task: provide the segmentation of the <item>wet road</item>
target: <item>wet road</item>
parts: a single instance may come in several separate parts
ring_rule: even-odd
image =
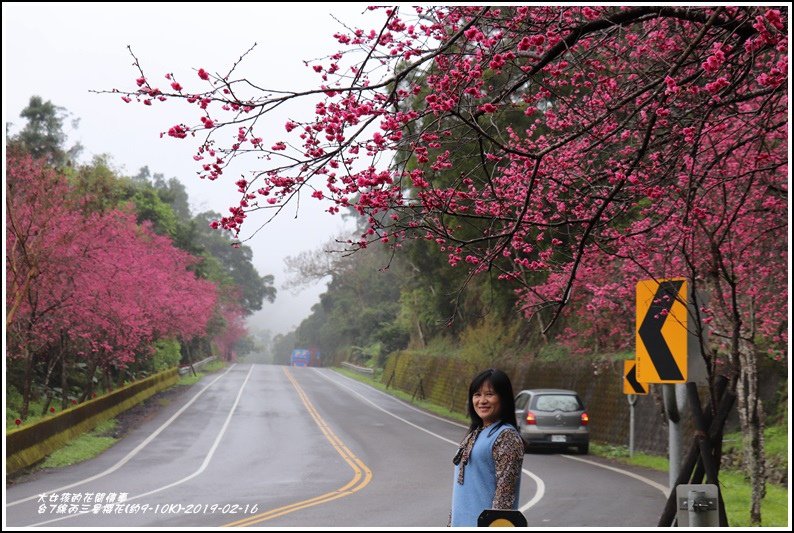
[[[429,414],[328,369],[236,364],[220,374],[209,375],[99,457],[81,464],[40,475],[33,480],[6,487],[6,526],[87,527],[208,527],[228,525],[275,527],[430,527],[446,525],[452,488],[452,457],[466,428]],[[654,527],[663,508],[666,473],[616,466],[589,456],[536,453],[525,455],[520,504],[531,527]]]

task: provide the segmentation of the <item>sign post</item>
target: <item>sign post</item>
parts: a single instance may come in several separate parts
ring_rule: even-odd
[[[634,409],[637,399],[637,395],[648,395],[648,384],[640,383],[636,378],[636,361],[632,360],[624,360],[623,385],[623,391],[627,396],[628,403],[630,407],[629,449],[630,457],[633,457],[634,448],[635,426],[635,413]]]
[[[687,372],[689,333],[687,328],[688,318],[688,295],[686,278],[640,280],[636,285],[636,375],[638,382],[663,384],[664,402],[668,419],[669,439],[669,476],[671,488],[677,478],[680,465],[680,411],[684,405],[683,385],[674,385],[687,382]]]

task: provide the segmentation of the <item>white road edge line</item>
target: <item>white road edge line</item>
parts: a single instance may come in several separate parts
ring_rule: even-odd
[[[339,387],[347,390],[375,408],[407,424],[428,434],[453,445],[458,447],[459,443],[437,434],[413,423],[379,406],[353,389],[326,376],[321,371],[317,370],[317,374],[323,378]],[[522,468],[522,472],[528,476],[535,482],[537,489],[534,496],[525,504],[518,509],[522,512],[530,508],[540,501],[545,493],[545,484],[542,479],[530,471]],[[415,408],[416,411],[434,418],[440,418]],[[372,391],[381,392],[374,388],[369,387]],[[366,386],[368,385],[355,382]]]
[[[227,374],[237,364],[235,363],[225,372],[208,384],[197,393],[181,408],[148,437],[118,462],[114,465],[106,470],[88,478],[54,489],[36,494],[29,497],[14,501],[6,504],[6,508],[15,505],[38,498],[43,495],[59,492],[86,483],[90,482],[105,476],[115,471],[128,462],[144,448],[165,429],[178,417],[200,396],[210,387],[216,382]]]
[[[583,462],[628,476],[638,480],[658,490],[667,497],[669,496],[669,488],[650,479],[626,470],[611,466],[605,465],[585,459],[564,454],[561,454],[562,457]],[[467,427],[462,425],[428,413],[374,388],[369,387],[374,391],[379,393],[416,411],[436,419],[442,420],[461,427]],[[537,503],[536,498],[534,498],[520,508],[522,512]],[[366,385],[360,382],[336,372],[336,374],[355,383]],[[535,476],[527,470],[523,470],[524,473],[534,478]],[[536,482],[540,481],[538,477]]]
[[[564,454],[561,454],[562,456],[572,460],[583,462],[619,473],[638,480],[660,491],[665,497],[669,497],[669,488],[666,486],[635,473],[611,466],[602,464],[582,458]]]
[[[228,427],[234,412],[240,400],[244,388],[253,370],[255,365],[252,365],[244,381],[240,387],[239,391],[223,425],[214,442],[201,465],[195,472],[181,479],[166,485],[127,499],[124,503],[131,501],[160,492],[181,484],[201,474],[208,466],[218,446]],[[70,518],[90,513],[92,511],[80,512],[82,513],[57,518],[34,524],[26,527],[35,527]]]

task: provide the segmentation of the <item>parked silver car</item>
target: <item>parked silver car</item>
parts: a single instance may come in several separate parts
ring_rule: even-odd
[[[581,400],[575,391],[559,389],[528,389],[518,393],[515,400],[517,425],[526,450],[536,447],[554,447],[559,448],[576,447],[581,454],[587,454],[589,450],[589,418]]]

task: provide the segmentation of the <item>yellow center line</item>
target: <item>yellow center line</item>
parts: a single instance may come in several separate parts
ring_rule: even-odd
[[[372,480],[372,473],[368,466],[351,452],[349,448],[336,436],[314,407],[303,390],[288,369],[284,367],[285,374],[297,392],[306,409],[330,444],[352,469],[354,473],[353,478],[343,486],[333,491],[315,497],[277,508],[229,523],[224,526],[248,526],[256,524],[316,505],[328,502],[343,497],[348,496],[364,488]]]

